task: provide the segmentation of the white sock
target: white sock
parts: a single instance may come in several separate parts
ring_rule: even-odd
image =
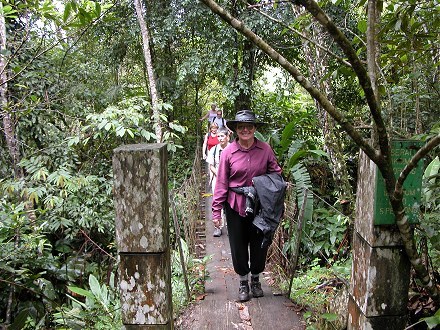
[[[239,277],[241,282],[242,281],[248,281],[248,274],[242,276],[240,275]]]

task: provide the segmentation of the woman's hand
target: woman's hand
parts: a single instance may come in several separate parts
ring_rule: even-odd
[[[210,165],[210,169],[211,173],[215,176],[217,176],[217,171],[213,165]]]
[[[217,219],[212,219],[213,223],[215,227],[220,228],[221,220],[221,218]]]

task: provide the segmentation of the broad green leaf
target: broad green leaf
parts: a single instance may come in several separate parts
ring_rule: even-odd
[[[440,169],[440,161],[438,155],[427,167],[424,172],[423,179],[428,180],[428,184],[431,183],[435,182],[435,178],[434,178],[438,173]],[[422,190],[423,194],[422,197],[425,203],[431,202],[431,198],[433,191],[428,187],[424,187]]]
[[[141,136],[145,138],[148,142],[149,141],[151,137],[151,133],[147,131],[144,129],[143,128],[140,132]]]
[[[312,312],[308,311],[306,312],[305,312],[303,316],[306,320],[312,316]]]
[[[173,106],[171,104],[167,103],[163,103],[162,105],[163,109],[168,110],[172,110],[173,108]]]
[[[367,29],[367,21],[365,20],[360,20],[358,23],[358,28],[360,32],[365,33],[366,33]]]
[[[112,272],[111,271],[109,283],[112,290],[113,289],[114,291],[116,282],[115,279],[115,274]]]
[[[98,18],[101,14],[101,5],[99,1],[96,1],[95,4],[95,11],[97,17],[98,15]]]
[[[30,201],[32,201],[36,203],[38,203],[39,199],[38,193],[34,191],[30,193],[28,197]]]
[[[307,155],[307,151],[305,150],[299,150],[291,156],[288,163],[288,167],[291,168],[297,164],[299,159]]]
[[[425,321],[429,329],[433,329],[440,325],[440,309],[439,309],[434,316],[429,317],[421,319],[424,321]]]
[[[86,21],[84,13],[85,12],[82,8],[78,8],[78,16],[80,23],[78,26],[78,27],[83,26],[86,24]]]
[[[401,25],[402,23],[401,19],[398,19],[395,24],[394,29],[395,31],[399,31],[401,29]]]
[[[74,0],[70,2],[69,2],[71,6],[72,10],[74,10],[76,12],[78,9],[77,5],[75,0]]]
[[[108,290],[107,286],[104,284],[103,283],[100,294],[101,296],[101,302],[102,302],[104,306],[108,307],[109,303],[109,299]]]
[[[334,321],[338,320],[338,316],[337,314],[329,313],[325,313],[321,315],[322,318],[328,321]]]
[[[70,147],[79,143],[80,138],[77,136],[73,137],[72,137],[68,139],[68,146]]]
[[[72,6],[70,2],[68,3],[67,3],[64,9],[63,18],[63,22],[66,22],[68,19],[70,15],[72,8]]]
[[[329,158],[327,157],[329,157],[327,153],[325,151],[321,150],[310,150],[307,152],[320,156]]]
[[[126,131],[124,127],[120,126],[116,129],[116,136],[124,137],[123,136],[125,135],[125,131]]]
[[[80,310],[79,312],[80,305],[83,309],[87,309],[89,307],[86,304],[78,300],[72,296],[68,294],[65,294],[74,302],[73,305],[77,304],[78,305],[77,308],[76,312],[79,314]],[[73,290],[72,292],[74,292]]]
[[[4,10],[0,11],[0,15],[4,16],[6,18],[15,18],[19,16],[15,15],[16,12],[17,14],[17,10],[11,9],[13,8],[9,5],[5,5],[4,7],[3,5],[3,9]]]
[[[94,297],[94,296],[90,291],[77,287],[72,286],[68,286],[68,289],[74,293],[79,294],[79,295],[93,299]]]
[[[104,127],[108,124],[108,121],[104,119],[104,120],[97,125],[98,129],[102,129]]]
[[[91,274],[89,277],[89,282],[90,288],[95,297],[101,297],[101,287],[98,281],[95,276]]]

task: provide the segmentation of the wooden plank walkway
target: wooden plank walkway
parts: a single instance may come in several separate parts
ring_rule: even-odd
[[[249,302],[241,303],[236,301],[237,297],[239,280],[233,269],[227,232],[227,227],[223,228],[223,235],[217,238],[212,236],[213,226],[211,219],[211,197],[207,197],[205,202],[206,234],[206,255],[212,255],[212,259],[208,263],[207,270],[210,277],[205,283],[205,298],[197,303],[185,316],[185,321],[179,324],[175,329],[226,329],[263,330],[267,329],[286,330],[305,330],[305,324],[301,317],[294,310],[294,304],[285,296],[274,294],[265,281],[265,273],[261,275],[262,288],[265,294],[262,298],[251,298]]]

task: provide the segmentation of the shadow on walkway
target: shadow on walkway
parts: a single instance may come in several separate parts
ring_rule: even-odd
[[[260,276],[265,297],[253,298],[249,301],[244,303],[237,302],[239,280],[233,269],[227,231],[227,227],[223,228],[223,235],[219,237],[212,237],[213,225],[211,219],[211,207],[212,197],[206,197],[205,203],[206,255],[211,255],[212,258],[207,265],[208,279],[205,283],[205,290],[206,296],[194,306],[185,317],[185,321],[177,329],[232,329],[263,330],[267,329],[286,330],[301,330],[306,328],[302,319],[294,310],[294,305],[287,297],[273,293],[272,288],[267,285],[266,280],[269,274],[264,273]]]

